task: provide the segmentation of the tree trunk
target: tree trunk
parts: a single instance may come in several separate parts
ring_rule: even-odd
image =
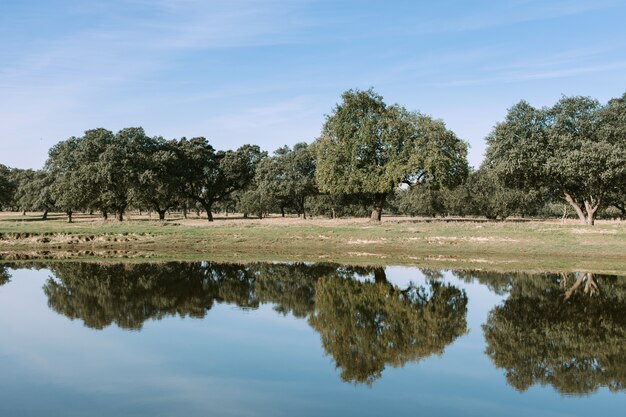
[[[594,207],[589,201],[585,200],[585,206],[587,213],[586,224],[589,225],[594,225],[595,223],[595,217],[599,204]]]
[[[212,210],[212,203],[201,202],[202,205],[205,210],[207,216],[207,220],[210,222],[211,222],[215,219],[213,219]]]
[[[68,219],[68,223],[72,223],[73,222],[72,220],[72,216],[73,212],[71,211],[66,211],[66,212]]]
[[[375,221],[381,221],[382,211],[386,198],[386,194],[385,194],[379,193],[381,194],[375,194],[374,197],[374,204],[370,219],[370,220]]]
[[[162,220],[166,220],[165,219],[166,210],[157,210],[157,212],[159,216],[159,220],[164,221]]]
[[[285,217],[285,213],[284,208],[283,206],[280,207],[281,217],[285,218],[283,217]]]
[[[184,219],[187,219],[187,208],[185,207],[183,207],[183,215]],[[162,218],[161,220],[163,220]]]
[[[587,220],[585,214],[581,208],[573,199],[567,192],[564,192],[565,198],[569,204],[573,207],[578,216],[581,223],[582,224],[587,224]]]
[[[119,221],[123,221],[124,210],[119,210],[117,213],[117,220]]]
[[[23,210],[22,213],[23,216],[27,215],[26,214],[26,210]]]
[[[47,220],[48,218],[48,210],[46,210],[48,209],[44,210],[44,212],[42,216],[42,220]]]
[[[306,219],[305,202],[305,197],[302,197],[300,203],[300,211],[302,212],[303,218],[304,219]]]
[[[104,220],[108,220],[108,213],[105,211],[102,212],[103,218]]]
[[[332,207],[331,210],[331,218],[334,219],[336,218],[336,212],[334,207]]]

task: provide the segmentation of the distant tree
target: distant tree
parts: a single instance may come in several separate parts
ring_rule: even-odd
[[[405,189],[397,191],[397,203],[399,211],[404,214],[408,214],[412,216],[433,216],[444,214],[446,210],[443,194],[439,189],[431,187],[425,184],[422,186]]]
[[[267,158],[260,162],[256,170],[255,183],[257,189],[267,200],[272,201],[274,206],[278,207],[282,216],[284,217],[286,208],[291,207],[298,213],[306,217],[305,203],[306,199],[317,192],[315,181],[315,162],[307,143],[299,143],[294,146],[293,150],[286,146],[277,150],[274,156]]]
[[[10,169],[4,165],[0,164],[0,211],[10,206],[13,201],[15,190],[15,184],[12,178]]]
[[[79,152],[79,138],[73,137],[65,141],[60,142],[51,148],[49,152],[49,157],[46,163],[45,172],[52,180],[50,187],[50,196],[53,201],[56,208],[66,213],[68,222],[72,222],[74,211],[87,207],[90,201],[89,197],[93,192],[85,182],[85,174],[86,167],[81,164]]]
[[[49,212],[54,209],[54,202],[51,195],[51,187],[53,179],[49,172],[42,170],[34,171],[29,169],[27,170],[20,170],[16,173],[15,180],[17,184],[14,203],[18,208],[24,212],[29,211],[43,211],[42,219],[47,220]]]
[[[142,207],[148,208],[157,212],[160,220],[164,220],[167,211],[186,202],[180,192],[181,187],[179,181],[176,177],[176,172],[179,161],[173,144],[166,141],[161,137],[146,139],[137,149],[136,161],[137,181],[133,186],[132,196],[135,203]]]
[[[467,145],[446,128],[443,122],[418,113],[408,111],[399,105],[387,106],[381,97],[372,90],[365,91],[349,90],[342,94],[342,102],[336,106],[326,120],[322,133],[315,146],[317,166],[316,177],[321,192],[336,194],[355,194],[370,195],[373,202],[371,220],[379,220],[387,197],[401,182],[413,186],[426,182],[450,185],[461,181],[467,173],[467,163],[466,159]]]
[[[462,216],[466,216],[471,214],[475,214],[474,207],[474,201],[469,183],[469,178],[473,174],[470,172],[467,179],[462,183],[454,187],[448,188],[443,188],[442,191],[443,204],[447,213]]]
[[[122,221],[126,210],[133,202],[134,191],[139,186],[139,177],[142,172],[142,149],[150,148],[151,139],[147,137],[142,127],[124,128],[108,140],[98,144],[101,149],[100,154],[95,162],[96,178],[98,185],[97,189],[99,193],[98,197],[100,209],[105,212],[112,212],[116,214],[118,220]],[[155,189],[151,190],[156,193]]]
[[[215,151],[204,137],[188,139],[184,138],[177,142],[175,147],[179,165],[177,175],[182,195],[201,204],[206,212],[209,221],[214,221],[212,212],[214,204],[227,198],[236,191],[244,189],[251,183],[254,177],[257,164],[266,154],[260,150],[258,146],[250,145],[245,145],[234,151]]]
[[[250,188],[244,192],[238,197],[237,210],[243,213],[246,217],[251,214],[261,219],[267,214],[278,207],[275,200],[257,188]]]
[[[626,95],[619,99],[612,100],[604,107],[589,97],[564,97],[551,108],[536,109],[523,101],[510,108],[504,122],[499,123],[487,138],[488,148],[485,162],[496,171],[506,184],[524,190],[536,190],[543,187],[558,192],[573,207],[582,223],[592,225],[598,210],[607,204],[609,195],[626,184]]]
[[[483,166],[478,170],[471,173],[468,179],[468,184],[472,198],[472,206],[474,214],[485,216],[488,219],[505,219],[513,214],[522,210],[521,204],[524,198],[525,192],[505,186],[493,170]]]

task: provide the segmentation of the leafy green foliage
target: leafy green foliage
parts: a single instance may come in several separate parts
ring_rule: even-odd
[[[32,171],[34,170],[19,170],[15,175],[17,186],[15,196],[15,205],[23,211],[44,211],[43,218],[47,220],[47,213],[55,209],[54,202],[51,193],[51,186],[53,181],[53,177],[49,172],[42,170]]]
[[[286,208],[292,208],[299,214],[306,216],[305,205],[307,198],[315,194],[317,190],[314,177],[315,173],[315,162],[307,143],[299,143],[294,146],[293,150],[286,146],[277,150],[274,156],[265,159],[260,162],[256,170],[255,183],[256,188],[255,195],[265,201],[264,205],[266,209],[277,207],[283,216]]]
[[[536,109],[523,101],[510,108],[505,121],[498,124],[487,139],[489,146],[486,156],[488,166],[494,169],[507,185],[524,190],[536,190],[542,187],[560,194],[573,206],[583,223],[593,224],[597,210],[608,203],[612,193],[623,193],[626,175],[626,109],[625,98],[613,100],[603,107],[597,101],[587,97],[564,97],[551,108]]]
[[[194,138],[189,140],[184,138],[175,143],[175,150],[178,160],[178,167],[177,175],[181,188],[181,193],[186,197],[198,202],[205,209],[209,221],[213,221],[212,208],[214,203],[228,199],[235,192],[245,189],[253,180],[257,164],[267,155],[257,146],[251,145],[245,145],[234,151],[215,151],[205,138]]]
[[[173,143],[167,141],[160,136],[144,142],[135,156],[137,166],[137,184],[133,187],[132,194],[134,203],[140,207],[148,208],[157,211],[160,220],[164,220],[166,211],[185,201],[180,192],[181,188],[180,180],[176,176],[176,172],[179,162]]]
[[[326,119],[321,136],[315,144],[317,165],[316,178],[321,192],[337,194],[370,194],[374,201],[373,219],[379,220],[386,196],[402,182],[412,186],[426,182],[436,185],[451,185],[462,180],[467,172],[467,145],[457,138],[455,134],[446,128],[443,122],[418,113],[408,111],[397,105],[387,106],[381,97],[372,90],[365,91],[349,90],[342,94],[342,101]]]
[[[9,207],[13,201],[15,190],[15,184],[11,176],[11,170],[7,167],[1,164],[0,165],[0,211],[5,207]]]

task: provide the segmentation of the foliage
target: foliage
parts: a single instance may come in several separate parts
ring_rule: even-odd
[[[234,151],[215,151],[205,138],[200,137],[189,139],[183,138],[175,143],[175,150],[178,160],[177,178],[180,184],[182,195],[201,204],[205,210],[209,221],[213,220],[212,211],[214,203],[225,200],[237,191],[244,190],[253,180],[257,164],[267,155],[257,146],[245,145]]]
[[[261,196],[266,201],[265,206],[266,210],[277,207],[284,217],[286,208],[292,208],[299,214],[306,216],[305,204],[308,197],[314,195],[317,191],[314,178],[315,170],[315,161],[307,143],[299,143],[294,146],[293,150],[286,146],[277,150],[274,156],[262,160],[258,165],[255,178],[256,194]]]
[[[371,219],[379,220],[387,196],[402,182],[413,186],[426,182],[434,184],[450,185],[461,181],[467,173],[467,145],[456,137],[442,122],[421,114],[409,111],[397,105],[387,106],[381,97],[372,90],[364,91],[350,90],[343,93],[341,102],[326,119],[321,136],[315,144],[317,166],[316,179],[320,190],[325,193],[370,195],[375,204]]]
[[[13,201],[15,190],[15,184],[12,178],[10,169],[4,165],[0,164],[0,210],[6,207],[9,207]]]
[[[499,123],[487,139],[489,146],[486,155],[486,163],[497,172],[507,185],[524,190],[536,190],[542,187],[560,194],[572,205],[583,223],[593,224],[598,209],[608,204],[611,193],[624,194],[626,179],[626,95],[619,99],[612,100],[605,106],[601,106],[597,101],[587,97],[564,97],[551,108],[536,109],[523,101],[510,108],[504,122]]]
[[[173,144],[160,137],[156,137],[143,143],[135,156],[137,166],[137,183],[132,190],[133,200],[137,206],[151,209],[157,212],[160,220],[164,220],[167,211],[185,201],[180,192],[181,185],[176,175],[177,166],[180,162],[177,157]]]

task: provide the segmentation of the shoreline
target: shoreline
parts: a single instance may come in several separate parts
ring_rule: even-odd
[[[378,224],[361,219],[317,219],[271,218],[260,220],[221,219],[210,224],[199,219],[158,221],[132,220],[123,222],[82,219],[72,225],[60,220],[18,222],[15,215],[0,214],[0,260],[8,261],[23,259],[33,260],[50,258],[181,259],[239,261],[333,262],[351,264],[405,265],[439,268],[545,272],[588,271],[626,276],[626,222],[605,222],[592,227],[546,221],[505,222],[443,221],[389,218]]]

